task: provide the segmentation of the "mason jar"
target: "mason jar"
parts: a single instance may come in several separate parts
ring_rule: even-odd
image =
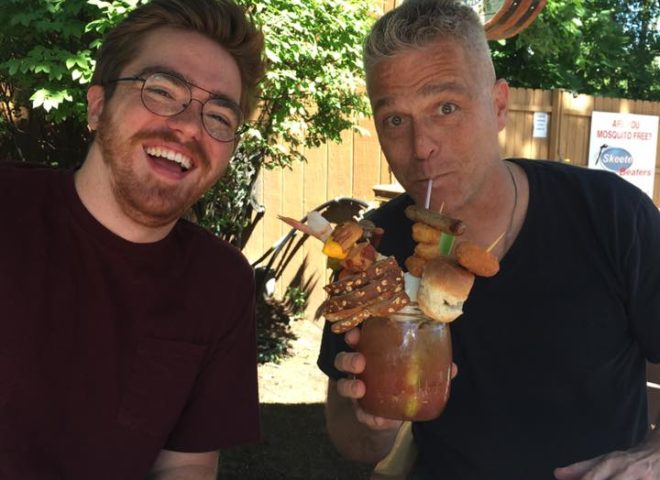
[[[452,352],[449,325],[429,319],[417,307],[408,307],[387,317],[379,316],[370,317],[364,321],[357,350],[367,358],[364,372],[358,376],[366,385],[365,395],[357,401],[362,409],[371,414],[392,419],[415,421],[426,421],[438,417],[444,409],[449,397],[452,362]]]

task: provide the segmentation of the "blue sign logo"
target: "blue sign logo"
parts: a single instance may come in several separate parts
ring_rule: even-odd
[[[611,171],[618,172],[624,171],[633,165],[633,157],[628,151],[622,148],[614,147],[610,147],[601,151],[599,157],[596,161],[596,165],[600,159],[604,167]]]

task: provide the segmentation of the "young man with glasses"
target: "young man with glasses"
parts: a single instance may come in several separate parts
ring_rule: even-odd
[[[253,273],[239,251],[179,217],[222,176],[234,151],[241,126],[253,107],[257,84],[263,73],[263,38],[239,7],[227,0],[156,0],[136,10],[108,35],[98,55],[95,73],[88,94],[88,124],[96,134],[83,165],[75,172],[4,165],[0,167],[0,220],[4,226],[0,241],[0,290],[3,294],[0,345],[0,478],[51,479],[129,479],[160,478],[213,479],[217,476],[218,449],[259,439]]]

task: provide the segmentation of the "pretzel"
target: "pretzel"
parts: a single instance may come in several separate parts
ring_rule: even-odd
[[[351,317],[332,323],[331,328],[332,332],[340,334],[352,329],[359,325],[363,321],[370,315],[369,311],[365,309],[361,312]]]
[[[404,281],[402,273],[392,270],[387,270],[384,274],[363,286],[345,294],[331,296],[323,303],[319,309],[320,314],[326,316],[342,310],[362,306],[384,294],[384,293],[393,292],[397,293],[403,289]]]
[[[398,311],[406,305],[410,303],[410,299],[405,291],[401,291],[393,296],[394,297],[366,306],[371,316],[384,316],[389,315]]]
[[[324,286],[325,291],[330,295],[338,295],[350,292],[360,287],[365,285],[370,281],[382,275],[386,270],[394,270],[399,271],[400,269],[394,257],[388,257],[370,265],[366,270],[346,277],[341,280],[334,282]]]
[[[355,315],[370,307],[371,305],[379,303],[379,302],[388,300],[394,297],[404,289],[402,288],[397,289],[393,289],[382,292],[369,300],[365,301],[354,307],[350,308],[345,308],[331,312],[323,312],[322,315],[324,315],[327,320],[332,322],[346,319]]]
[[[384,316],[398,311],[411,301],[405,292],[401,291],[391,298],[377,302],[369,306],[359,313],[355,315],[332,324],[331,329],[335,333],[343,333],[357,326],[368,317],[373,316]]]

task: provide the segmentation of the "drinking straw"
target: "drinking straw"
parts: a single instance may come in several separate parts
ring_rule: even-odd
[[[440,236],[439,243],[439,248],[441,255],[445,256],[449,256],[453,247],[455,237],[453,235],[447,234],[443,232]],[[432,188],[432,180],[430,177],[427,184],[427,188],[425,202],[425,208],[428,209],[430,208],[430,204]],[[444,208],[444,201],[440,209],[440,214]]]
[[[432,177],[428,179],[427,187],[425,203],[424,207],[429,210],[432,188]]]

